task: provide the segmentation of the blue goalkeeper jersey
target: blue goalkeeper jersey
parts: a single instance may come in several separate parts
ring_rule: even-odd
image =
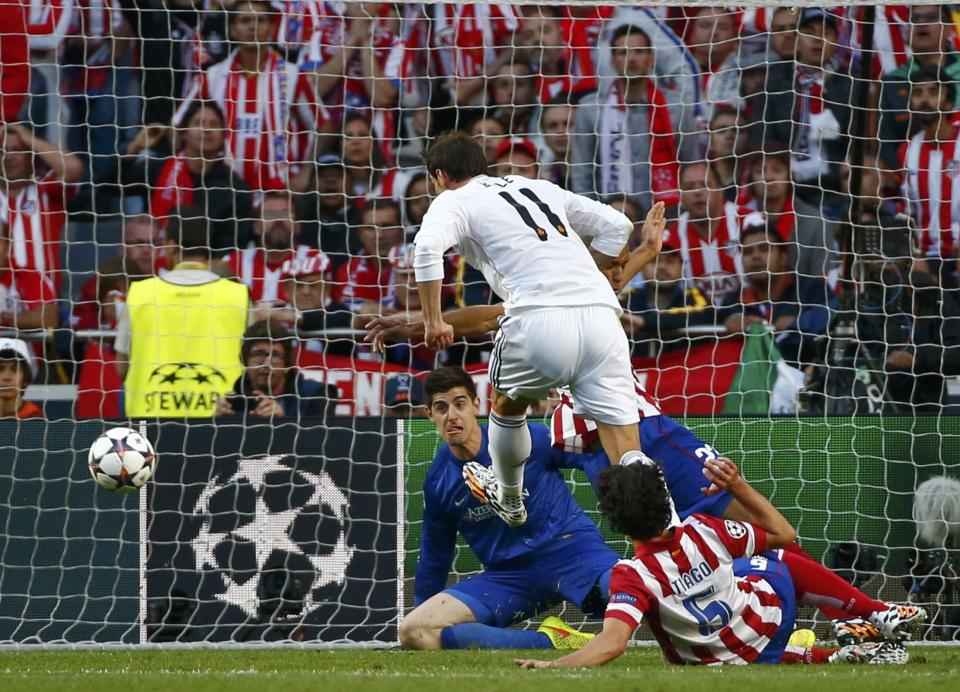
[[[454,457],[447,445],[441,447],[427,473],[424,485],[424,518],[415,583],[415,600],[418,604],[445,589],[459,531],[486,568],[506,567],[525,562],[560,535],[579,534],[584,540],[594,540],[601,546],[605,545],[598,528],[575,501],[560,472],[561,467],[582,469],[592,484],[597,473],[610,464],[604,454],[570,454],[551,447],[549,431],[545,425],[531,423],[532,451],[524,471],[524,498],[529,517],[524,525],[513,529],[495,515],[489,506],[480,502],[468,489],[462,477],[463,462]],[[473,460],[490,467],[487,430],[484,425],[481,449]]]

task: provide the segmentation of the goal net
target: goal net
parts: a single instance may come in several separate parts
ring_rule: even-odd
[[[437,354],[418,339],[389,341],[382,351],[365,340],[364,321],[381,314],[414,325],[421,307],[413,265],[413,244],[434,193],[420,158],[431,138],[451,129],[465,130],[483,147],[492,175],[539,178],[614,206],[635,223],[622,271],[607,277],[620,300],[638,382],[659,408],[724,455],[797,526],[804,549],[875,598],[924,604],[931,617],[919,637],[947,642],[960,638],[956,537],[960,531],[960,278],[960,126],[956,104],[960,65],[960,15],[952,5],[815,6],[797,2],[721,7],[692,4],[322,2],[318,0],[0,0],[0,646],[108,643],[391,645],[411,608],[424,519],[423,483],[441,441],[424,411],[423,376],[436,365],[462,365],[478,386],[481,418],[490,412],[492,335],[462,337]],[[87,470],[90,443],[117,424],[141,430],[158,451],[157,473],[144,490],[126,495],[100,489]],[[478,270],[452,251],[444,258],[443,309],[498,305],[502,300]],[[569,489],[617,552],[627,555],[628,543],[598,516],[592,486],[581,472],[570,471]],[[564,446],[583,433],[585,422],[553,417],[559,401],[553,393],[529,412]],[[533,628],[550,611],[587,630],[598,627],[572,604],[562,603],[516,625]],[[455,584],[483,568],[461,540],[448,577]],[[645,214],[658,201],[667,206],[666,234],[644,233]],[[798,621],[830,637],[828,618],[803,605]]]

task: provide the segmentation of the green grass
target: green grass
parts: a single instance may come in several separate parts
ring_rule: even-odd
[[[598,670],[519,670],[511,663],[517,652],[460,651],[456,652],[415,652],[372,650],[161,650],[0,652],[0,688],[5,692],[47,690],[104,692],[142,690],[204,692],[215,690],[269,692],[364,690],[468,692],[494,690],[514,692],[540,687],[542,691],[575,690],[582,692],[610,690],[742,692],[752,689],[768,689],[777,692],[881,691],[894,690],[898,692],[956,690],[960,676],[960,648],[912,648],[912,662],[905,666],[771,666],[704,668],[666,666],[655,649],[633,649],[612,664]]]

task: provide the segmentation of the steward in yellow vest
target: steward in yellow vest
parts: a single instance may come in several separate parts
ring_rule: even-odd
[[[131,417],[156,417],[197,418],[212,417],[217,398],[229,391],[243,370],[240,354],[248,317],[249,291],[245,285],[221,277],[209,270],[208,221],[197,216],[189,218],[171,217],[167,230],[167,258],[173,269],[163,277],[154,277],[133,283],[128,292],[126,307],[120,321],[115,345],[120,373],[124,380],[125,414]]]

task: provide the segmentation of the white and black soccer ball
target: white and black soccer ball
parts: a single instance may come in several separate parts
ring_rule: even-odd
[[[124,427],[116,427],[108,430],[94,441],[88,453],[88,464],[91,474],[100,486],[110,491],[124,493],[137,491],[147,483],[153,475],[157,461],[155,450],[149,441],[137,431]]]

